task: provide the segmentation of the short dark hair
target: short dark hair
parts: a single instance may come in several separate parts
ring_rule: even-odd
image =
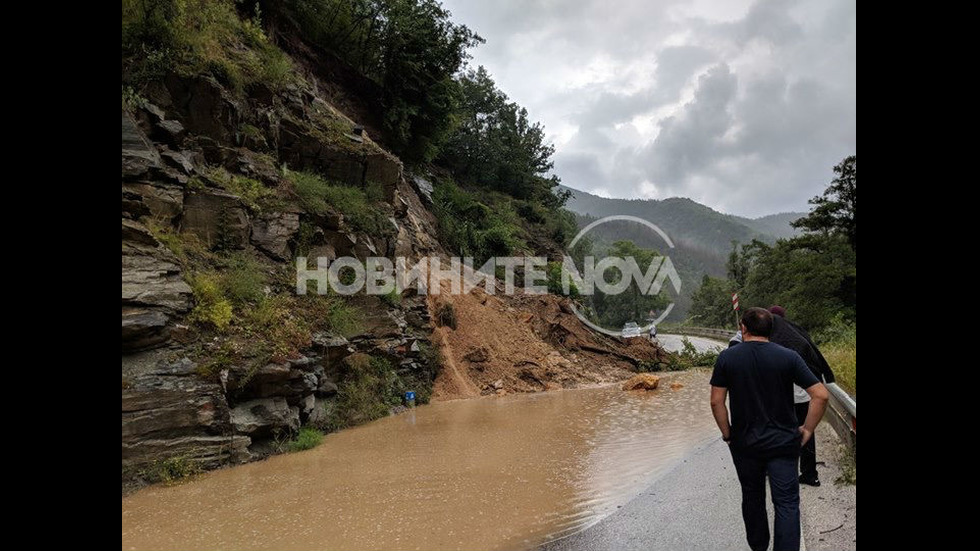
[[[757,307],[753,307],[746,310],[742,316],[741,321],[745,326],[746,330],[752,335],[767,338],[771,335],[773,323],[773,319],[772,315],[768,310]]]

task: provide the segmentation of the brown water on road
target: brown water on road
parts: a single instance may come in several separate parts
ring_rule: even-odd
[[[122,548],[129,549],[525,549],[591,525],[634,497],[695,445],[715,433],[708,403],[708,373],[695,371],[667,375],[656,392],[624,392],[615,386],[436,403],[328,436],[318,448],[206,474],[180,485],[148,487],[122,500]],[[669,390],[671,381],[684,383],[684,389]]]

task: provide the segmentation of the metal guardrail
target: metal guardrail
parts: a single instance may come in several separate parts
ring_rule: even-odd
[[[737,332],[734,330],[729,330],[713,328],[684,326],[678,327],[663,327],[662,332],[665,334],[674,334],[683,335],[700,336],[718,339],[726,342]]]
[[[824,420],[828,421],[838,434],[842,441],[852,449],[856,448],[856,400],[834,382],[826,384],[830,394],[830,398]]]
[[[856,445],[856,400],[835,383],[827,383],[827,387],[830,394],[830,398],[824,419],[830,423],[844,443],[853,449]],[[662,330],[665,333],[708,337],[727,341],[735,334],[734,330],[700,327],[682,326],[680,327],[666,327]]]

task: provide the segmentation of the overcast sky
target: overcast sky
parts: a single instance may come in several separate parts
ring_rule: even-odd
[[[610,197],[641,198],[689,197],[719,211],[751,217],[787,211],[808,211],[807,199],[822,192],[833,176],[832,167],[847,155],[856,153],[856,0],[442,0],[457,22],[465,24],[487,40],[473,50],[472,66],[485,65],[500,88],[545,126],[549,139],[556,145],[555,171],[567,186]]]

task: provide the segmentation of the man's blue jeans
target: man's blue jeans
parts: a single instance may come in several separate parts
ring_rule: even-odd
[[[769,458],[761,458],[732,449],[733,462],[742,488],[742,512],[746,530],[747,541],[753,551],[765,551],[768,547],[770,536],[765,500],[766,496],[765,481],[768,474],[775,513],[774,524],[774,542],[773,551],[798,551],[800,546],[799,484],[797,470],[799,455],[787,455]]]

